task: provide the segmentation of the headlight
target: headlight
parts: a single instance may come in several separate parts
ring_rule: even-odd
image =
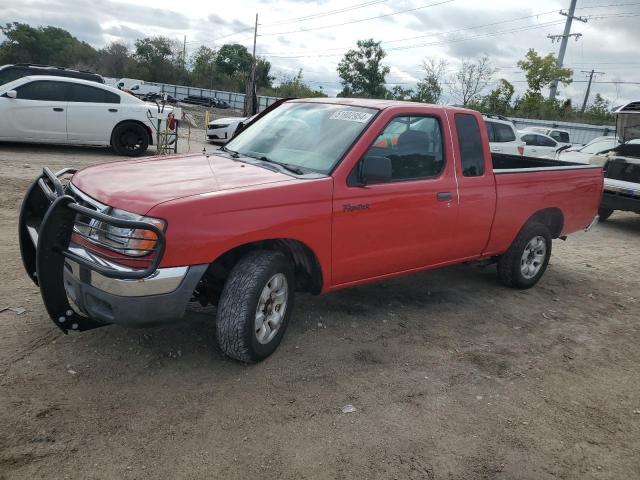
[[[209,124],[208,128],[211,129],[217,129],[226,128],[230,125],[228,124]]]
[[[84,232],[77,229],[79,233],[97,244],[129,256],[143,256],[149,254],[156,245],[158,239],[156,233],[150,230],[144,229],[135,229],[124,227],[117,227],[108,223],[97,220],[92,220],[90,224],[89,228],[83,228]],[[161,219],[143,216],[115,208],[111,208],[103,212],[104,213],[119,219],[150,223],[164,232],[167,223]]]

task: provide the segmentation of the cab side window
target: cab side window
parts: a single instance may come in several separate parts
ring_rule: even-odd
[[[67,88],[68,83],[44,80],[43,80],[41,81],[34,81],[16,88],[17,98],[23,100],[54,101],[68,101]]]
[[[68,100],[67,91],[67,84],[63,82],[55,82],[48,80],[38,80],[19,86],[16,90],[19,100],[36,100],[52,102],[65,102]]]
[[[480,176],[484,175],[484,153],[480,130],[477,120],[473,115],[465,114],[455,114],[455,120],[460,151],[460,158],[463,176],[467,177]]]
[[[392,181],[401,181],[431,178],[439,176],[444,168],[444,159],[442,134],[439,120],[435,117],[401,116],[393,119],[375,141],[365,154],[365,156],[380,156],[389,158],[392,166]]]

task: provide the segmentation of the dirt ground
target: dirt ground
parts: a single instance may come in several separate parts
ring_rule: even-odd
[[[538,287],[522,292],[502,287],[492,267],[458,266],[316,297],[299,296],[291,325],[277,353],[259,365],[247,366],[226,359],[212,346],[212,309],[191,311],[183,324],[148,330],[129,330],[114,326],[65,336],[48,319],[38,291],[21,269],[16,228],[21,196],[42,167],[78,167],[116,158],[106,149],[1,145],[0,150],[0,248],[1,268],[0,307],[25,308],[0,312],[0,479],[236,479],[259,478],[296,479],[640,479],[640,215],[617,213],[593,231],[555,242],[550,268]],[[203,131],[188,144],[183,140],[181,150],[201,151]],[[347,403],[355,407],[353,414],[340,412]]]

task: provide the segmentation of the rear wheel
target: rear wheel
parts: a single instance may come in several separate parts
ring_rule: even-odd
[[[603,222],[607,220],[615,210],[611,209],[602,207],[598,209],[599,221]]]
[[[257,250],[246,254],[233,268],[224,286],[218,306],[216,322],[216,337],[221,350],[230,357],[244,362],[251,363],[262,360],[273,353],[282,339],[292,312],[294,296],[294,274],[291,264],[285,255],[280,252]]]
[[[552,241],[548,226],[537,222],[526,225],[520,232],[508,250],[500,258],[498,262],[498,273],[501,280],[506,286],[522,289],[526,289],[535,285],[545,272],[550,258]]]
[[[116,126],[112,135],[112,145],[115,151],[121,155],[134,157],[142,155],[147,151],[149,144],[149,134],[145,127],[135,122],[125,122]]]

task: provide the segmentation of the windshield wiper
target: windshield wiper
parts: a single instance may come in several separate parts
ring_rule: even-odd
[[[260,156],[262,157],[257,158],[262,161],[276,164],[289,171],[298,175],[302,175],[306,173],[300,168],[296,166],[289,164],[275,161],[265,156]]]
[[[228,149],[226,146],[222,146],[221,148],[220,146],[220,150],[230,154],[233,158],[237,158],[239,157],[239,153],[236,151]]]

